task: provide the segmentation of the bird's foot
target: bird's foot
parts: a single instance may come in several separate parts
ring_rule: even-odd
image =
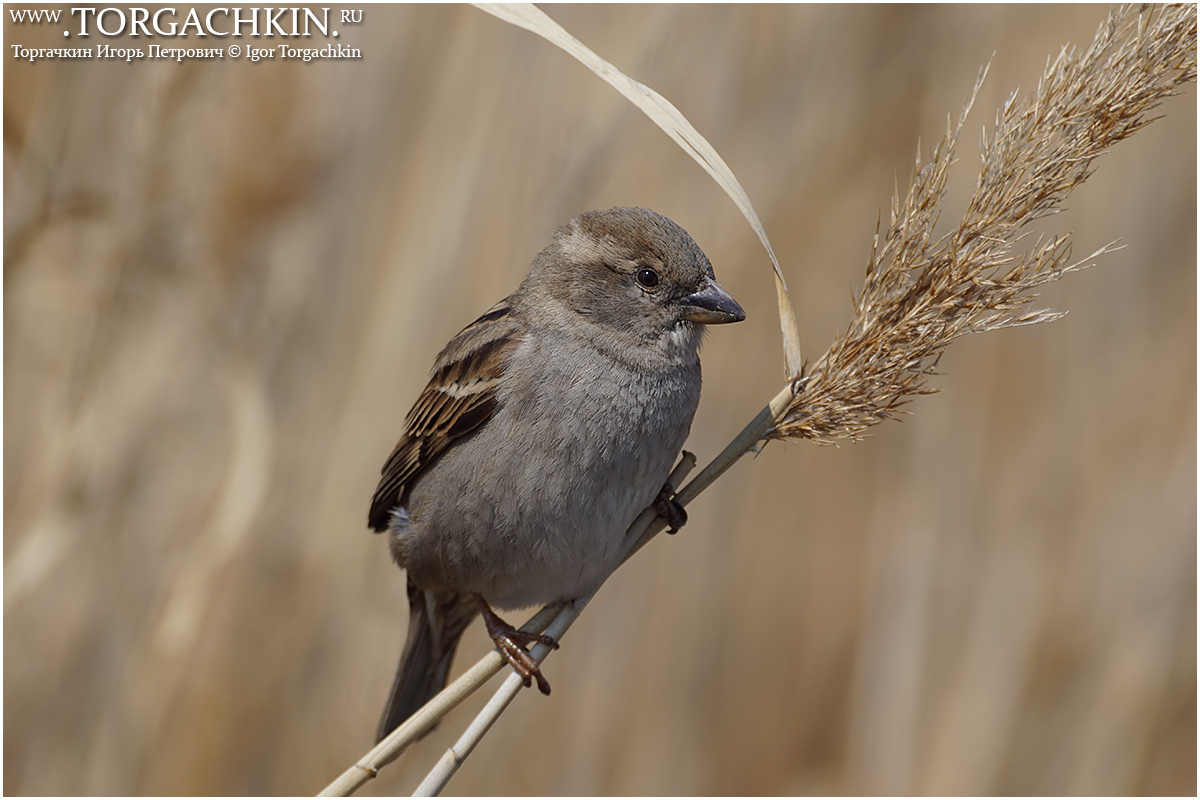
[[[669,534],[674,534],[687,523],[687,514],[684,508],[675,498],[674,489],[669,482],[664,484],[654,502],[654,506],[656,513],[667,522]]]
[[[487,632],[504,658],[522,678],[524,686],[529,687],[532,680],[536,679],[539,691],[548,696],[551,690],[548,682],[541,673],[539,664],[524,647],[540,643],[557,650],[560,646],[550,636],[522,631],[513,627],[498,616],[481,596],[477,597]]]

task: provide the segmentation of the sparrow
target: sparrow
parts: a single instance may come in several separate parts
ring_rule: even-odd
[[[653,503],[675,528],[685,520],[666,480],[688,434],[700,397],[701,373],[698,350],[707,325],[742,321],[746,314],[716,281],[711,263],[687,232],[671,220],[643,207],[583,212],[555,233],[549,245],[537,255],[520,287],[457,334],[437,357],[430,380],[408,414],[403,434],[385,464],[370,506],[369,528],[387,534],[391,556],[406,573],[410,616],[406,642],[377,734],[380,741],[444,687],[459,639],[470,622],[480,614],[497,648],[529,686],[532,678],[546,695],[551,689],[525,647],[539,640],[557,647],[548,637],[516,631],[494,612],[573,600],[591,594],[621,561],[625,531],[640,512]]]

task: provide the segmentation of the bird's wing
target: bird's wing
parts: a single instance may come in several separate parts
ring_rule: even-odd
[[[388,528],[391,511],[399,505],[408,486],[456,441],[476,430],[492,417],[499,405],[499,388],[512,353],[520,343],[520,326],[506,300],[499,303],[460,332],[444,349],[434,365],[432,377],[406,418],[406,430],[383,467],[381,480],[373,496],[369,516],[369,527],[380,532]]]

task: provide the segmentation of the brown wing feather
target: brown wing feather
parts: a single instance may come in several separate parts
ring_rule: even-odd
[[[381,480],[372,499],[369,515],[369,526],[380,533],[388,528],[392,510],[402,503],[407,487],[455,441],[475,431],[493,415],[499,404],[498,386],[512,352],[519,343],[519,329],[505,301],[487,312],[457,335],[444,349],[435,363],[431,379],[406,417],[406,429],[383,468]]]

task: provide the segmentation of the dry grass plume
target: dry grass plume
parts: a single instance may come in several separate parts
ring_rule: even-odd
[[[903,201],[894,198],[887,230],[876,235],[863,289],[857,295],[851,323],[800,381],[801,392],[779,420],[769,437],[807,440],[822,444],[861,439],[869,427],[893,416],[911,397],[936,391],[928,381],[947,346],[964,335],[1055,320],[1062,314],[1031,308],[1042,286],[1089,264],[1112,248],[1108,244],[1081,261],[1070,263],[1071,239],[1068,234],[1037,238],[1027,250],[1029,223],[1060,211],[1069,195],[1093,173],[1096,159],[1152,121],[1147,114],[1196,76],[1196,7],[1189,5],[1160,8],[1128,7],[1114,10],[1082,53],[1069,46],[1050,61],[1035,92],[1021,101],[1014,93],[998,112],[992,131],[983,131],[979,177],[963,218],[951,232],[935,238],[958,141],[975,97],[934,149],[927,165],[917,158],[912,186]]]

